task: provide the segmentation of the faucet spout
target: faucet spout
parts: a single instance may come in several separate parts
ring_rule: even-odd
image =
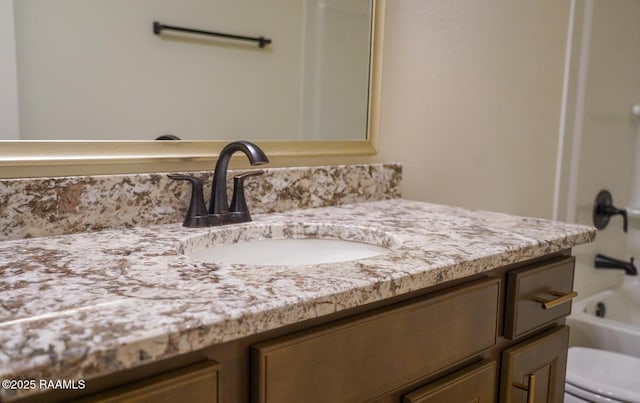
[[[229,205],[227,195],[227,186],[226,186],[228,166],[231,158],[233,154],[239,151],[243,152],[248,158],[251,165],[261,165],[269,162],[269,160],[264,152],[256,145],[248,141],[237,141],[227,144],[220,153],[215,168],[214,177],[208,214],[229,214]]]
[[[595,258],[594,264],[595,268],[600,269],[600,268],[609,269],[619,269],[624,270],[627,275],[631,275],[635,276],[638,275],[638,271],[634,263],[634,258],[632,257],[629,262],[624,261],[609,257],[601,254],[597,254]]]

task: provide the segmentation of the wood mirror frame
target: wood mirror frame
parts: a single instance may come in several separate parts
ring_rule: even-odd
[[[213,162],[224,145],[233,140],[221,141],[83,141],[68,140],[48,141],[31,141],[9,140],[0,142],[0,178],[9,178],[152,172],[201,170],[212,169]],[[373,0],[367,128],[367,138],[362,140],[332,141],[255,141],[272,160],[274,166],[287,165],[286,161],[294,161],[299,158],[321,158],[325,160],[338,161],[347,156],[363,156],[376,154],[377,146],[381,75],[385,0]]]

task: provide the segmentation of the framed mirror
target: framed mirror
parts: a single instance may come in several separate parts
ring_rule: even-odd
[[[191,13],[177,13],[175,7],[186,8],[184,2],[156,2],[149,0],[0,0],[0,19],[6,4],[12,7],[14,30],[19,135],[7,129],[0,133],[0,177],[14,177],[210,169],[219,150],[230,141],[241,139],[256,141],[276,163],[279,158],[376,154],[384,0],[272,0],[268,3],[245,0],[195,1]],[[268,37],[272,42],[265,46],[180,32],[152,33],[153,21],[167,24]],[[206,12],[200,7],[218,6],[219,19],[197,17]],[[181,141],[158,141],[152,139],[167,134],[178,136]],[[98,10],[112,22],[88,20]],[[250,85],[223,86],[233,81],[248,81]],[[141,3],[122,17],[123,7]],[[102,51],[102,46],[116,51],[114,56]],[[145,86],[146,91],[133,93],[135,86]],[[64,29],[53,30],[52,26],[64,22]],[[172,75],[179,77],[178,84],[168,82]],[[50,18],[54,12],[61,12],[61,18]],[[84,10],[72,6],[83,2]],[[361,61],[346,56],[358,54]],[[349,31],[359,25],[360,33]],[[267,4],[275,16],[270,19]],[[228,15],[239,16],[232,22]],[[133,49],[125,50],[128,41]],[[284,92],[294,95],[285,99]],[[291,8],[292,1],[300,6]],[[97,71],[102,75],[88,75]]]

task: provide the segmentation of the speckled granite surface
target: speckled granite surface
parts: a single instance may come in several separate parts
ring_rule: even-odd
[[[165,173],[120,175],[18,179],[0,179],[0,240],[7,240],[153,225],[182,222],[190,196],[190,187],[186,182],[170,180]],[[264,175],[246,180],[246,193],[247,203],[252,213],[283,212],[291,209],[320,207],[367,201],[391,199],[400,197],[401,166],[397,164],[369,164],[330,166],[281,168],[267,168]],[[205,179],[205,199],[209,200],[212,172],[192,172],[188,173]],[[228,189],[232,189],[234,171],[228,171]]]
[[[202,234],[230,231],[226,229],[187,229],[177,224],[3,242],[0,246],[0,366],[0,378],[52,379],[91,378],[312,318],[339,311],[558,251],[591,241],[596,235],[593,228],[395,199],[389,200],[254,216],[255,222],[241,225],[246,231],[232,230],[232,234],[247,233],[252,226],[264,227],[270,223],[288,223],[311,233],[343,231],[353,238],[390,246],[389,254],[350,262],[292,267],[230,265],[199,262],[176,252],[194,241],[187,239]],[[10,392],[3,390],[5,399]]]

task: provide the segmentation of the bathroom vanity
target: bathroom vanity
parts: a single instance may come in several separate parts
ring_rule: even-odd
[[[81,379],[87,384],[80,390],[1,390],[1,399],[119,401],[127,398],[136,401],[278,402],[356,402],[515,401],[529,397],[533,401],[561,401],[569,334],[563,318],[570,313],[574,264],[570,251],[573,246],[589,242],[596,236],[594,228],[396,199],[268,214],[256,214],[252,223],[238,224],[248,235],[269,226],[286,225],[301,228],[306,237],[329,237],[340,226],[336,237],[388,247],[386,254],[352,261],[301,265],[250,265],[204,262],[182,254],[202,238],[238,240],[238,226],[189,230],[176,224],[0,242],[0,280],[13,305],[4,308],[0,344],[0,377],[11,379]]]

